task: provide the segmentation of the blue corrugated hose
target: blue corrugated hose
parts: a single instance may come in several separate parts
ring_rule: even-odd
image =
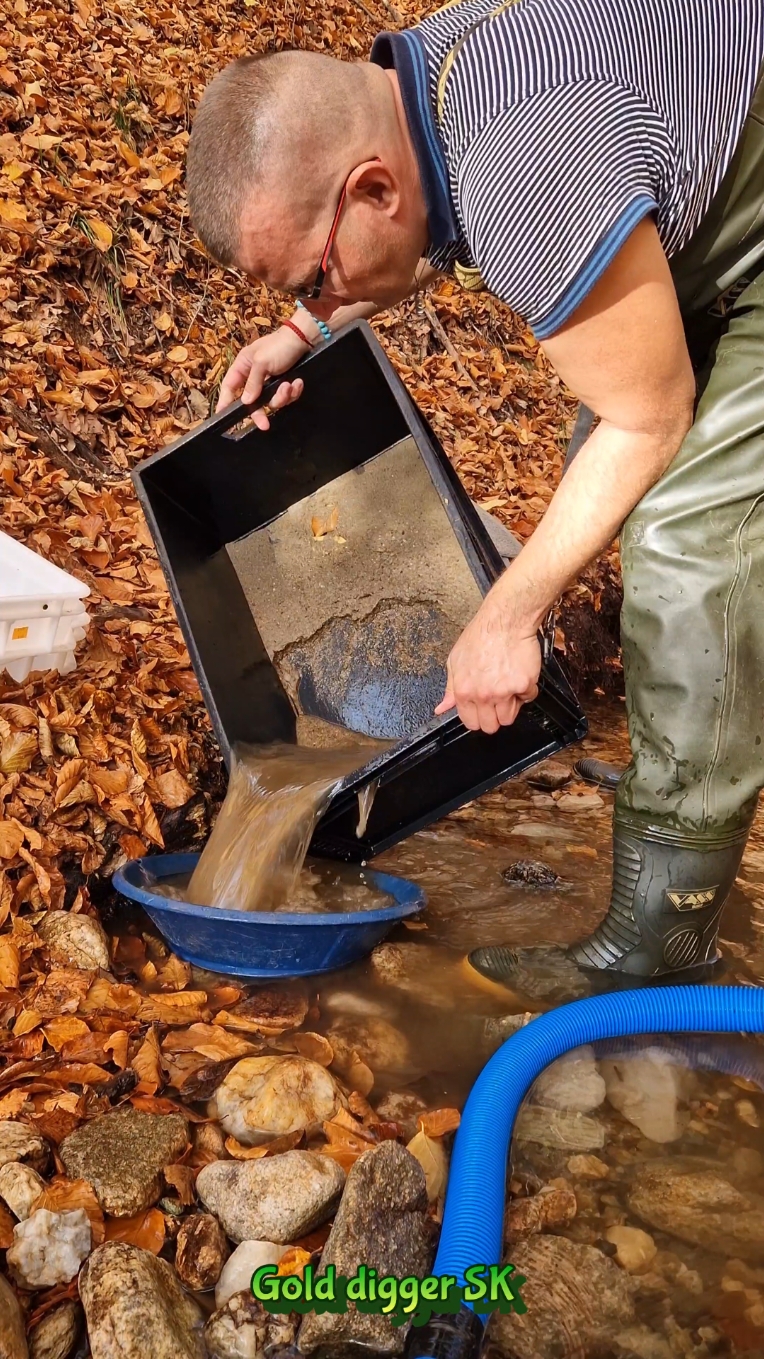
[[[506,1169],[510,1139],[517,1112],[532,1083],[551,1062],[580,1045],[635,1035],[683,1033],[764,1033],[764,990],[751,987],[670,986],[618,992],[569,1003],[535,1019],[504,1043],[481,1072],[465,1105],[452,1156],[442,1230],[433,1273],[453,1276],[462,1284],[466,1267],[499,1263],[502,1259]],[[449,1359],[467,1359],[480,1344],[483,1318],[465,1308],[458,1317],[435,1318],[423,1327],[411,1327],[407,1343],[407,1359],[427,1359],[434,1355]],[[718,1047],[714,1067],[730,1068]],[[733,1054],[731,1068],[737,1072]]]

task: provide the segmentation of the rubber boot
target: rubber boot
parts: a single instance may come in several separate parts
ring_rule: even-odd
[[[695,845],[659,832],[634,831],[616,823],[614,830],[613,890],[607,915],[591,935],[568,950],[568,955],[581,969],[620,972],[639,977],[654,977],[706,966],[718,961],[717,937],[722,910],[735,879],[748,836],[748,828],[716,843],[700,837]]]

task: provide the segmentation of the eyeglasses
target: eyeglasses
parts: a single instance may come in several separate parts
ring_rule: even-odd
[[[300,287],[290,290],[293,296],[314,301],[319,298],[323,287],[336,234],[347,194],[348,180],[358,167],[356,165],[349,173],[344,183],[329,235],[321,259],[313,285]],[[373,157],[372,160],[379,161],[379,157]]]

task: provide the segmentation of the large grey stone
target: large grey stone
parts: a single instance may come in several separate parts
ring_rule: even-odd
[[[571,1051],[548,1066],[534,1084],[531,1098],[540,1105],[580,1113],[588,1113],[597,1108],[604,1102],[606,1091],[605,1083],[598,1071],[593,1049],[587,1045]]]
[[[84,1124],[61,1143],[60,1154],[68,1176],[73,1179],[84,1178],[92,1184],[100,1204],[106,1212],[115,1217],[131,1216],[155,1204],[162,1193],[162,1169],[183,1154],[188,1142],[188,1123],[180,1114],[154,1115],[130,1108],[108,1112]]]
[[[300,1151],[289,1151],[272,1157],[245,1161],[217,1161],[203,1167],[196,1180],[196,1192],[207,1209],[217,1217],[229,1237],[237,1243],[247,1240],[264,1240],[279,1243],[294,1241],[328,1219],[337,1205],[345,1180],[344,1171],[334,1160],[316,1153]]]
[[[686,1170],[681,1161],[674,1163],[669,1161],[642,1167],[629,1194],[628,1203],[632,1212],[654,1227],[670,1233],[691,1244],[731,1257],[760,1262],[764,1249],[764,1196],[739,1190],[714,1170]]]
[[[94,1251],[79,1274],[79,1289],[85,1313],[92,1359],[207,1359],[202,1332],[204,1317],[200,1307],[183,1290],[171,1266],[148,1252],[123,1242],[106,1242]]]
[[[509,1260],[526,1280],[520,1291],[527,1308],[527,1313],[491,1314],[488,1335],[500,1352],[515,1359],[548,1359],[552,1356],[591,1355],[617,1331],[635,1322],[633,1296],[634,1286],[629,1277],[598,1249],[552,1235],[520,1238],[510,1248]]]
[[[362,1263],[377,1270],[379,1277],[387,1275],[423,1277],[429,1272],[434,1252],[434,1237],[427,1213],[427,1196],[424,1172],[418,1161],[395,1141],[385,1141],[362,1155],[350,1170],[342,1200],[322,1256],[319,1274],[333,1263],[339,1276],[351,1277]],[[339,1352],[344,1345],[356,1343],[367,1346],[379,1354],[396,1355],[402,1353],[408,1327],[394,1327],[388,1317],[359,1313],[351,1301],[346,1313],[307,1314],[298,1333],[298,1348],[306,1354],[320,1347]]]
[[[23,1314],[15,1293],[6,1279],[0,1274],[0,1359],[28,1359],[28,1351]]]

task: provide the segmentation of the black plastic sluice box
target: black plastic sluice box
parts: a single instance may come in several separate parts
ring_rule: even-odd
[[[371,856],[582,737],[587,729],[583,713],[555,657],[544,664],[538,699],[524,707],[514,725],[492,736],[467,731],[455,715],[431,716],[444,690],[446,658],[454,642],[503,568],[502,560],[427,421],[411,399],[366,322],[350,325],[285,376],[304,378],[300,401],[274,415],[269,432],[253,428],[239,402],[138,466],[132,476],[151,530],[213,727],[227,762],[235,743],[323,744],[325,722],[380,740],[361,769],[344,779],[316,830],[312,852],[355,862]],[[379,781],[364,835],[358,838],[358,792]]]

